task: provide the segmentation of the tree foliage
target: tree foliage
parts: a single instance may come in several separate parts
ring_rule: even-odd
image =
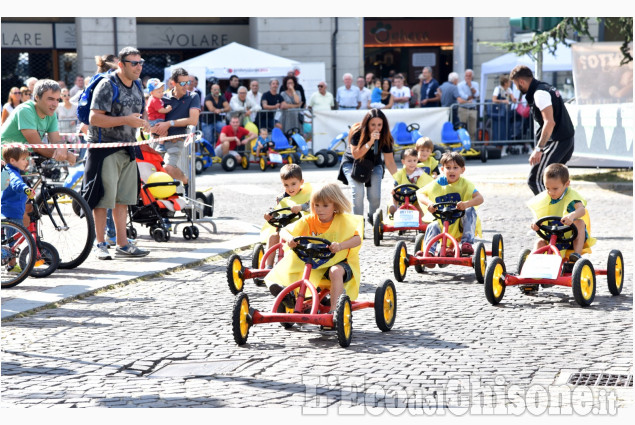
[[[584,17],[570,18],[563,18],[561,22],[553,28],[549,30],[535,33],[531,40],[522,42],[486,42],[486,44],[501,48],[509,52],[513,52],[519,55],[526,54],[536,54],[541,51],[555,54],[558,44],[570,45],[567,39],[572,37],[575,32],[578,35],[588,37],[593,43],[597,40],[589,31],[589,21],[592,19],[597,19],[598,22],[603,21],[606,27],[615,30],[623,39],[623,43],[620,49],[623,56],[621,63],[623,65],[633,61],[633,58],[631,53],[633,37],[633,17],[608,18],[591,18]]]

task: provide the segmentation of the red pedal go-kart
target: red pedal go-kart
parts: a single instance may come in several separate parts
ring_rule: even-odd
[[[403,184],[394,187],[394,193],[393,198],[401,204],[393,215],[394,218],[387,217],[387,224],[384,224],[383,213],[380,207],[374,214],[373,221],[373,239],[375,246],[379,246],[381,241],[385,233],[398,231],[413,230],[425,233],[428,223],[423,222],[423,217],[413,204],[417,201],[416,191],[420,188],[414,184]],[[414,216],[418,216],[417,220]]]
[[[539,290],[539,286],[548,287],[555,285],[571,287],[575,301],[582,307],[590,306],[594,299],[596,288],[596,275],[606,275],[610,293],[615,296],[620,294],[623,286],[624,266],[622,254],[619,250],[613,250],[609,253],[607,270],[595,270],[592,264],[588,259],[582,258],[573,263],[568,260],[568,256],[571,251],[566,251],[563,259],[556,244],[571,242],[577,237],[578,232],[575,226],[560,224],[561,217],[555,216],[545,216],[534,222],[538,227],[537,234],[543,239],[549,242],[546,246],[539,248],[532,253],[528,248],[521,253],[518,264],[517,274],[508,274],[503,259],[494,257],[487,268],[484,287],[487,300],[493,305],[497,305],[502,300],[507,286],[519,286],[522,292],[526,294],[532,294]]]
[[[394,274],[397,281],[403,282],[408,267],[413,265],[418,273],[425,273],[425,265],[438,265],[443,268],[451,264],[465,266],[474,268],[477,281],[483,284],[486,267],[486,255],[503,257],[503,237],[499,234],[495,234],[492,241],[492,251],[487,251],[483,242],[475,243],[473,256],[462,255],[457,240],[447,232],[451,221],[459,219],[465,214],[465,210],[458,210],[455,202],[440,202],[433,205],[437,210],[433,213],[434,217],[443,221],[443,231],[429,242],[427,246],[423,247],[424,234],[418,235],[415,241],[415,255],[408,255],[405,241],[400,241],[395,248],[393,264]],[[440,252],[433,256],[429,254],[432,247],[441,240]],[[451,242],[454,253],[448,256],[447,240]]]
[[[245,280],[250,279],[254,279],[254,283],[258,286],[264,286],[263,278],[267,275],[270,269],[266,268],[266,262],[270,255],[274,255],[278,252],[277,262],[283,257],[283,245],[280,243],[276,244],[265,252],[265,246],[261,243],[257,243],[254,247],[252,253],[252,268],[245,268],[242,264],[241,258],[238,254],[234,254],[229,257],[227,265],[227,280],[230,291],[235,295],[243,291]],[[299,213],[292,213],[290,208],[282,208],[268,212],[272,217],[267,223],[278,229],[286,226],[302,215]],[[287,214],[281,214],[286,211],[290,212]]]
[[[329,304],[325,298],[329,293],[328,289],[319,290],[309,279],[312,269],[326,262],[335,255],[328,248],[332,242],[321,238],[300,236],[293,239],[298,244],[293,250],[305,264],[302,278],[284,289],[277,295],[270,313],[263,313],[250,307],[248,295],[244,293],[238,294],[233,307],[232,322],[234,340],[239,346],[246,343],[251,326],[264,323],[281,323],[284,328],[289,329],[296,323],[318,325],[335,328],[339,344],[343,347],[349,346],[352,338],[352,311],[374,307],[376,324],[381,331],[390,331],[395,321],[397,308],[397,299],[395,286],[391,280],[384,281],[382,285],[376,289],[374,302],[368,301],[353,301],[344,293],[338,298],[334,313],[329,313]],[[283,300],[288,294],[292,294],[298,289],[293,310],[283,304]],[[306,290],[310,291],[311,297],[305,298]]]

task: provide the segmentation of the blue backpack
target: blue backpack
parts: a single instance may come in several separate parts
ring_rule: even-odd
[[[103,78],[107,78],[111,85],[113,92],[113,97],[112,99],[113,103],[118,101],[119,92],[117,84],[113,81],[112,76],[115,74],[111,71],[104,73],[100,73],[93,76],[88,84],[84,89],[79,99],[78,104],[77,112],[76,114],[80,122],[89,125],[89,119],[93,94],[95,87]],[[135,80],[134,82],[142,93],[144,91],[139,81]],[[142,95],[143,101],[141,114],[145,109],[145,99]]]

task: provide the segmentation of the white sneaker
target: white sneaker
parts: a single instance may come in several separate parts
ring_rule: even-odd
[[[108,244],[105,242],[101,243],[99,243],[93,247],[93,252],[97,258],[97,259],[102,260],[112,260],[112,258],[109,252],[108,251]]]

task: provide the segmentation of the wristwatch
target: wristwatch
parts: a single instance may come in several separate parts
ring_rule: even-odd
[[[544,146],[542,147],[537,145],[534,150],[538,151],[543,152],[545,148]]]
[[[171,127],[175,126],[175,122],[174,120],[170,120],[169,122]]]

